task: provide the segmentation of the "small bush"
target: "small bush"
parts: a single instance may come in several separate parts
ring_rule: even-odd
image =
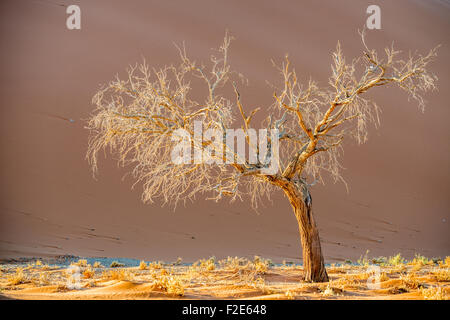
[[[432,275],[435,277],[438,282],[446,282],[450,281],[450,270],[448,269],[437,269],[432,271]]]
[[[405,263],[405,259],[402,257],[400,253],[397,254],[397,255],[389,257],[388,262],[388,264],[392,266],[396,266],[401,265]]]
[[[163,268],[162,263],[160,262],[152,262],[154,263],[149,263],[148,266],[149,269],[153,269],[158,270]]]
[[[295,299],[295,297],[291,290],[287,290],[285,293],[285,295],[286,299],[291,300]]]
[[[119,269],[121,270],[110,270],[103,272],[102,277],[107,280],[133,280],[135,275],[128,270],[124,269]]]
[[[433,264],[433,261],[419,254],[416,254],[414,260],[413,258],[412,264],[419,266],[423,266],[431,264]]]
[[[215,264],[215,257],[210,257],[208,260],[202,259],[198,261],[193,264],[194,267],[199,267],[201,270],[206,271],[211,271],[215,270],[216,265]]]
[[[181,280],[177,277],[169,273],[165,274],[161,274],[161,276],[156,278],[154,283],[153,284],[154,289],[166,292],[170,295],[179,296],[184,296],[185,288],[185,286]]]
[[[224,269],[236,271],[237,270],[248,263],[248,260],[244,259],[245,258],[231,257],[227,257],[227,258],[220,261],[219,260],[219,265]]]
[[[147,268],[147,263],[146,265],[145,261],[141,261],[139,265],[139,269],[142,270],[146,270]]]
[[[20,284],[25,283],[27,279],[26,278],[23,272],[23,268],[20,268],[18,267],[13,275],[9,275],[7,278],[8,282],[8,285],[16,285]]]
[[[445,257],[444,264],[448,267],[450,267],[450,257]]]
[[[415,273],[410,273],[406,275],[400,277],[400,281],[401,280],[403,285],[407,287],[409,289],[417,289],[423,285],[418,281],[418,280]]]
[[[74,265],[76,265],[80,267],[87,267],[88,264],[86,259],[79,259],[78,262],[74,263]]]

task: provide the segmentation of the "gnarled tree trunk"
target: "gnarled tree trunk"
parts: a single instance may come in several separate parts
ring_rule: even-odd
[[[312,200],[306,185],[300,182],[292,182],[283,186],[283,190],[287,196],[292,206],[299,225],[303,257],[303,262],[305,277],[305,281],[314,282],[327,282],[329,279],[325,268],[324,261],[321,249],[319,234],[313,215],[312,208]]]

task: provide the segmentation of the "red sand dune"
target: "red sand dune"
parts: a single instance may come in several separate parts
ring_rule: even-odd
[[[93,179],[85,157],[88,133],[84,128],[84,121],[92,110],[91,98],[100,85],[144,57],[153,66],[163,66],[177,61],[177,52],[173,44],[185,41],[189,55],[196,60],[207,60],[211,48],[219,45],[227,28],[236,38],[231,49],[231,64],[251,81],[249,86],[240,90],[246,106],[267,108],[272,102],[272,91],[265,81],[277,82],[279,78],[269,59],[280,60],[287,53],[304,81],[311,77],[325,86],[330,73],[331,53],[339,39],[347,58],[361,54],[362,46],[357,32],[365,23],[367,7],[372,1],[79,1],[82,13],[82,30],[68,31],[65,25],[66,14],[63,0],[2,0],[0,6],[1,71],[0,76],[0,140],[2,153],[0,167],[0,258],[70,254],[89,256],[115,256],[154,260],[173,260],[180,256],[187,261],[209,256],[250,256],[258,254],[276,261],[289,260],[298,262],[301,255],[297,224],[286,199],[279,193],[256,214],[247,203],[209,202],[202,199],[174,211],[159,204],[145,205],[140,200],[140,186],[131,191],[132,179],[121,180],[126,170],[118,169],[111,156],[102,161],[98,181]],[[378,90],[371,95],[383,109],[380,129],[371,128],[369,142],[361,146],[347,142],[342,163],[346,169],[343,173],[350,188],[349,194],[342,183],[315,186],[312,191],[315,212],[320,229],[326,262],[357,258],[369,249],[371,255],[389,255],[400,252],[408,258],[418,252],[430,257],[449,255],[449,159],[450,77],[449,68],[450,50],[448,34],[450,27],[450,7],[447,1],[377,1],[382,11],[382,29],[368,32],[368,44],[380,49],[394,41],[397,49],[424,52],[441,43],[437,61],[431,67],[439,78],[439,91],[427,95],[428,105],[424,114],[397,88]]]

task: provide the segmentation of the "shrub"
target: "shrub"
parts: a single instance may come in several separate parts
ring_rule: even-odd
[[[370,263],[370,261],[368,257],[369,250],[366,250],[366,252],[364,256],[360,256],[360,257],[357,261],[358,264],[364,266],[368,266]]]
[[[198,261],[193,264],[194,267],[199,267],[201,270],[206,271],[211,271],[215,270],[216,265],[215,264],[215,257],[211,257],[208,259],[202,259]]]
[[[23,272],[23,268],[20,268],[18,267],[13,275],[9,275],[7,278],[8,282],[8,285],[16,285],[20,284],[25,283],[27,279],[26,278]]]
[[[444,261],[444,264],[448,267],[450,267],[450,256],[447,256]]]
[[[88,263],[87,265],[87,260],[85,259],[79,259],[78,262],[74,263],[74,265],[76,265],[80,267],[87,267]]]
[[[264,274],[268,271],[270,263],[268,260],[265,260],[259,257],[260,256],[255,256],[253,263],[253,266],[256,272],[260,274]]]
[[[147,268],[147,263],[146,265],[145,261],[141,261],[139,265],[139,269],[142,270],[146,270]]]
[[[433,264],[433,261],[419,254],[415,254],[415,258],[413,259],[412,264],[422,266],[430,264]]]
[[[158,262],[153,262],[148,264],[148,268],[151,269],[153,269],[158,270],[163,268],[162,264],[159,260]]]
[[[89,279],[94,277],[95,273],[95,271],[90,267],[89,267],[85,269],[82,273],[84,279]]]
[[[432,275],[436,278],[437,281],[442,282],[446,282],[450,281],[450,270],[448,269],[437,269],[432,271]]]
[[[121,270],[110,270],[103,272],[102,277],[108,280],[133,280],[135,275],[128,270],[124,269],[119,269]]]

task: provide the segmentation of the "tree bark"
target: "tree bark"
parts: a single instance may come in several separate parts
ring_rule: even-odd
[[[312,282],[328,282],[329,280],[325,267],[323,258],[318,230],[313,216],[312,207],[312,200],[307,187],[303,182],[292,182],[285,185],[283,189],[291,204],[298,222],[301,240],[303,261],[303,265],[305,276],[305,281]]]

